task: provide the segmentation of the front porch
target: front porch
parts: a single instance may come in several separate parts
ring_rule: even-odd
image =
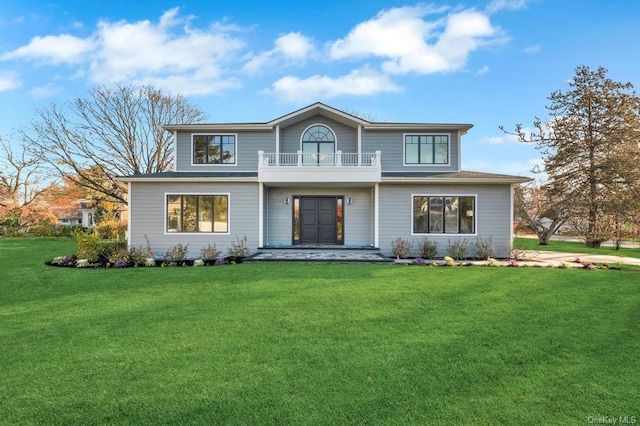
[[[339,263],[392,263],[393,259],[388,258],[381,253],[379,249],[372,247],[363,247],[359,248],[339,246],[328,247],[318,246],[311,247],[289,246],[288,247],[270,248],[259,248],[258,252],[243,261],[248,262],[316,262]]]

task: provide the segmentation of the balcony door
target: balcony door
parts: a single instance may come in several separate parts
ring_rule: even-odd
[[[335,153],[336,143],[335,136],[332,130],[323,125],[317,124],[306,129],[302,136],[303,165],[315,166],[330,165],[335,165]]]

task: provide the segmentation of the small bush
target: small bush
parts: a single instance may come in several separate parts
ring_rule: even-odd
[[[127,227],[127,223],[117,220],[106,220],[95,226],[94,231],[103,239],[124,239]]]
[[[438,254],[438,250],[439,242],[430,240],[428,238],[424,238],[419,241],[419,247],[422,258],[427,259],[435,259]]]
[[[476,252],[476,257],[483,259],[487,259],[493,256],[495,251],[495,247],[492,242],[492,238],[484,239],[478,236],[474,244]]]
[[[392,242],[392,253],[394,257],[399,258],[408,258],[411,253],[412,247],[412,243],[399,237]]]
[[[77,257],[83,259],[87,259],[92,263],[97,261],[100,257],[100,256],[105,254],[103,248],[102,240],[98,234],[91,232],[76,232],[75,237],[77,244]]]
[[[154,254],[152,250],[151,250],[149,246],[145,247],[139,246],[132,246],[129,250],[128,255],[129,261],[134,265],[141,266],[146,265],[149,258],[153,259]]]
[[[179,262],[183,261],[187,258],[188,252],[188,244],[184,246],[180,243],[170,247],[164,254],[164,260],[171,262]]]
[[[450,257],[456,260],[462,260],[467,258],[469,249],[469,243],[464,239],[460,240],[456,239],[457,240],[448,240],[447,246],[447,250]]]
[[[218,258],[221,252],[217,249],[215,243],[212,245],[208,245],[207,247],[203,247],[200,251],[200,258],[204,260],[214,260]]]
[[[232,257],[247,257],[252,253],[248,247],[248,240],[245,234],[242,239],[236,237],[236,242],[232,242],[230,246],[227,251],[227,254]]]

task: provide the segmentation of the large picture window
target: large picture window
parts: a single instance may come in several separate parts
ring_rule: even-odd
[[[169,233],[227,233],[229,228],[228,223],[228,195],[173,195],[171,194],[166,196],[167,216],[167,222],[166,231]]]
[[[475,196],[443,196],[413,195],[413,234],[475,234]]]
[[[236,164],[236,135],[193,135],[193,164]]]
[[[449,139],[448,135],[405,135],[405,164],[448,164],[449,160]]]

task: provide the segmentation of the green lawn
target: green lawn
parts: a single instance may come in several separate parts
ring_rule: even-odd
[[[602,246],[599,248],[592,248],[586,247],[584,243],[578,242],[560,241],[552,240],[549,245],[545,246],[539,244],[537,238],[514,238],[514,247],[522,249],[544,251],[584,253],[627,257],[640,258],[640,248],[624,248],[624,244],[620,250],[615,250],[615,248],[606,246]]]
[[[640,416],[640,274],[631,271],[469,267],[445,268],[357,264],[246,264],[196,268],[139,268],[112,270],[80,270],[45,267],[42,262],[54,256],[73,253],[74,242],[62,240],[0,240],[0,424],[313,424],[588,424],[590,417]]]

